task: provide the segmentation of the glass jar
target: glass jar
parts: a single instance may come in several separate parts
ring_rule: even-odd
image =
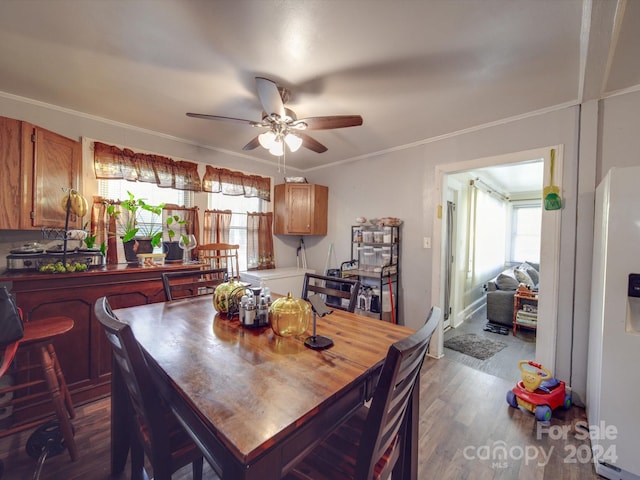
[[[292,297],[290,291],[286,297],[282,297],[274,301],[269,308],[269,317],[272,328],[275,334],[283,337],[301,335],[307,330],[312,316],[312,311],[309,303],[302,299]]]
[[[383,243],[390,244],[392,243],[392,228],[388,226],[385,226],[383,232]]]

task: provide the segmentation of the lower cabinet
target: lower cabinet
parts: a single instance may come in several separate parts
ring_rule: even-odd
[[[4,277],[0,280],[12,282],[12,291],[26,320],[34,322],[50,316],[69,316],[76,322],[71,331],[55,339],[53,343],[73,399],[74,404],[84,403],[110,394],[111,352],[103,330],[93,312],[94,302],[106,294],[113,309],[165,301],[161,272],[170,270],[199,268],[193,265],[149,269],[110,266],[104,271],[59,275],[21,274]],[[43,415],[51,415],[52,407],[43,385],[28,391],[21,390],[16,393],[17,398],[24,397],[24,401],[14,407],[13,424],[26,422]],[[17,374],[16,381],[21,384],[32,379],[41,378],[41,371],[37,369],[28,369],[36,352],[21,348],[16,358]]]

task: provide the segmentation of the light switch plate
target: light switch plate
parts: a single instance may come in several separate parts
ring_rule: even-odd
[[[424,237],[423,240],[423,248],[426,249],[430,249],[431,247],[431,238],[429,237]]]

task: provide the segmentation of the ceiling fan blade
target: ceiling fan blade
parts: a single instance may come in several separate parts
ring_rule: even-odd
[[[302,146],[313,151],[317,153],[322,153],[328,151],[327,147],[322,144],[310,136],[300,132],[295,133],[303,140]]]
[[[257,136],[255,137],[243,147],[243,150],[252,150],[260,146],[259,140]]]
[[[268,79],[261,77],[256,77],[257,93],[264,110],[269,115],[277,115],[281,118],[285,118],[285,109],[284,104],[276,83]]]
[[[222,116],[204,114],[192,113],[186,113],[186,115],[190,117],[211,120],[217,120],[226,121],[245,124],[253,126],[263,126],[261,122],[257,122],[249,120]]]
[[[300,119],[292,123],[292,126],[303,123],[307,125],[306,129],[312,130],[333,129],[349,127],[355,126],[359,126],[363,124],[363,118],[359,115],[336,115],[334,116],[329,116],[311,117]]]

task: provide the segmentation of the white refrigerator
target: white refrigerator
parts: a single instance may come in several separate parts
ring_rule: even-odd
[[[619,480],[640,480],[640,167],[612,168],[596,190],[594,241],[589,339],[587,389],[587,413],[596,472],[605,478]]]

